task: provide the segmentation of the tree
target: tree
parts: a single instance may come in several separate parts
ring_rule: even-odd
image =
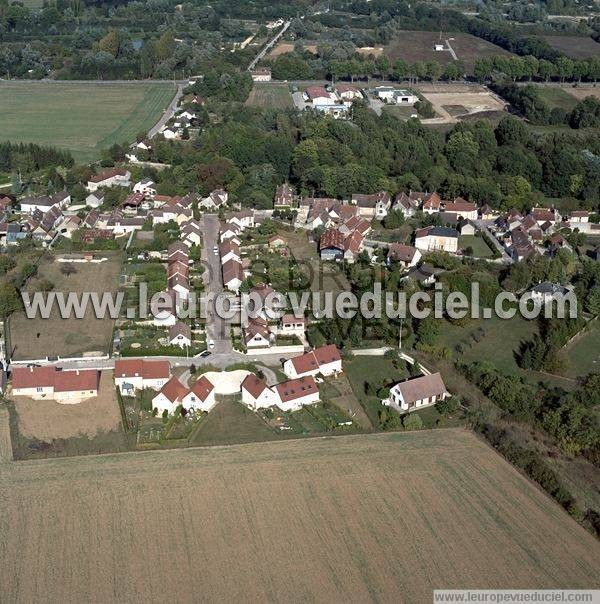
[[[438,411],[443,415],[449,416],[453,415],[458,411],[460,403],[458,398],[452,396],[438,402],[435,406]]]
[[[406,430],[418,430],[423,427],[423,423],[421,417],[417,413],[413,412],[408,414],[404,416],[402,421],[403,425]]]
[[[386,215],[383,221],[383,224],[386,229],[395,229],[400,228],[404,224],[405,218],[404,213],[400,210],[393,210]]]
[[[7,282],[2,282],[0,285],[0,317],[4,320],[14,312],[20,309],[21,305],[20,297],[15,287],[11,284]]]

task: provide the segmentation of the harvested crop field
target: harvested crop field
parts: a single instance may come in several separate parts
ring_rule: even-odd
[[[600,56],[600,45],[590,37],[576,36],[541,36],[550,46],[573,59],[582,59]]]
[[[416,31],[400,31],[395,39],[386,47],[385,54],[393,61],[401,58],[410,63],[421,61],[438,61],[442,66],[454,60],[452,54],[448,48],[448,43],[456,54],[458,60],[463,63],[466,73],[472,74],[476,59],[498,55],[512,55],[508,51],[489,42],[466,33],[443,33],[441,40],[438,32]],[[434,43],[444,43],[445,51],[434,51]]]
[[[294,51],[294,44],[286,42],[280,42],[268,53],[267,58],[275,58],[283,54],[289,53]],[[314,43],[304,43],[303,46],[304,50],[309,52],[313,54],[317,54],[317,45]]]
[[[62,404],[52,400],[34,400],[27,397],[14,397],[13,400],[18,419],[18,426],[20,434],[28,439],[34,439],[44,442],[50,442],[55,439],[64,439],[81,436],[92,437],[99,433],[112,431],[119,428],[121,419],[114,386],[112,372],[104,371],[101,377],[99,395],[76,404]]]
[[[458,429],[429,432],[300,440],[287,442],[15,463],[0,466],[0,582],[4,601],[97,602],[199,601],[430,602],[433,587],[600,588],[600,544],[552,501],[472,434]]]
[[[34,318],[28,319],[24,312],[13,315],[10,319],[10,338],[14,360],[33,360],[50,356],[73,357],[107,353],[111,345],[114,320],[107,315],[101,319],[96,317],[91,303],[88,306],[83,319],[78,319],[72,312],[70,317],[63,319],[60,315],[58,305],[55,303],[49,319],[42,319],[39,314]],[[44,256],[39,263],[37,276],[28,283],[27,290],[31,293],[36,290],[42,280],[49,280],[54,286],[53,292],[62,292],[66,296],[70,291],[80,295],[86,292],[95,292],[102,296],[106,291],[114,295],[118,287],[122,261],[120,253],[101,253],[99,257],[108,258],[103,262],[96,263],[84,262],[60,262],[59,259],[77,258],[67,254],[49,254]]]
[[[435,111],[440,117],[427,120],[422,120],[426,123],[432,123],[455,122],[460,117],[489,111],[500,112],[505,111],[505,104],[490,92],[478,92],[464,91],[462,92],[433,92],[421,93],[425,98],[431,102]]]

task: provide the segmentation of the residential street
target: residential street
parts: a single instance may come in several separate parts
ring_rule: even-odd
[[[224,293],[222,278],[220,256],[214,253],[214,247],[219,245],[219,220],[217,215],[211,214],[204,214],[202,218],[202,228],[204,239],[202,251],[202,260],[206,270],[203,276],[206,292],[214,294],[215,298]],[[215,300],[209,305],[206,328],[207,334],[207,341],[214,340],[214,347],[212,351],[215,355],[222,354],[230,354],[234,352],[230,341],[229,332],[230,327],[225,320],[218,316],[215,310]]]

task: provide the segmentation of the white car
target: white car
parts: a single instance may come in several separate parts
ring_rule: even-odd
[[[210,349],[214,349],[215,345],[214,341],[209,339],[207,343],[208,343],[208,348]]]

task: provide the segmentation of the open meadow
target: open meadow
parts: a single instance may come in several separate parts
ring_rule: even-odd
[[[110,350],[114,321],[108,315],[101,319],[96,317],[90,303],[83,318],[79,319],[72,314],[69,318],[63,319],[60,315],[58,307],[55,303],[49,319],[43,319],[39,315],[29,320],[23,311],[10,317],[9,325],[10,331],[10,342],[14,360],[27,360],[50,356],[83,356],[90,353],[104,354]],[[52,283],[54,292],[62,292],[65,296],[71,291],[79,295],[85,292],[96,292],[102,296],[106,291],[114,295],[117,291],[122,262],[121,253],[103,253],[107,260],[99,263],[71,263],[59,262],[58,258],[70,258],[66,254],[46,255],[40,261],[37,276],[29,281],[27,289],[30,293],[36,290],[41,281],[46,280]]]
[[[100,602],[197,601],[427,602],[434,588],[600,588],[600,544],[552,501],[474,435],[461,429],[338,438],[25,462],[0,465],[0,580],[4,601]]]
[[[443,66],[454,60],[452,54],[448,50],[434,51],[434,43],[440,43],[447,47],[447,40],[455,53],[458,60],[463,63],[467,74],[472,74],[476,59],[498,55],[512,55],[508,51],[485,40],[466,33],[452,33],[444,32],[440,40],[439,32],[417,31],[400,31],[397,35],[385,48],[385,54],[393,61],[401,58],[410,63],[418,62],[437,61]]]
[[[107,148],[116,143],[131,142],[139,132],[146,131],[155,125],[175,94],[173,84],[140,82],[132,83],[12,82],[0,82],[0,140],[21,141],[53,146],[71,151],[76,161],[87,162],[97,159],[101,149]]]
[[[246,102],[246,105],[263,109],[282,109],[293,108],[293,103],[292,98],[288,84],[266,83],[262,84],[258,83],[254,83],[252,90],[249,97]]]

